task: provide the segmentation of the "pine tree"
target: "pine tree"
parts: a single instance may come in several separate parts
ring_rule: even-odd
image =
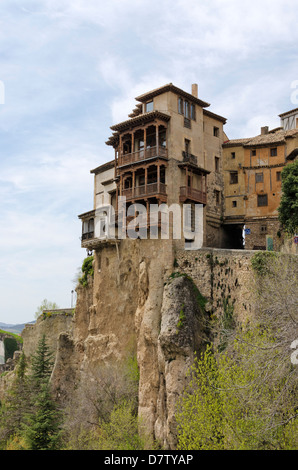
[[[0,408],[0,440],[5,447],[7,442],[19,433],[20,427],[25,415],[30,410],[30,391],[26,374],[26,366],[27,368],[24,352],[18,362],[15,372],[15,378],[6,394],[1,407]]]
[[[61,416],[51,395],[50,382],[49,383],[53,365],[53,356],[47,344],[45,335],[43,335],[39,342],[35,353],[32,357],[30,381],[32,390],[31,397],[31,408],[23,424],[23,434],[28,450],[53,450],[59,448],[60,438],[60,429]]]
[[[43,383],[35,401],[35,412],[28,415],[27,421],[23,426],[23,434],[28,450],[59,450],[61,442],[60,437],[60,414],[56,407],[55,403],[51,396],[49,384],[47,383]]]
[[[39,341],[35,354],[31,357],[31,378],[37,385],[41,385],[49,380],[52,371],[53,365],[53,355],[49,348],[47,344],[45,335],[43,335]]]

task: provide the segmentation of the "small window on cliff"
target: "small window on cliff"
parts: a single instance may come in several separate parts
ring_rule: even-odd
[[[214,190],[214,193],[216,205],[220,205],[220,191],[216,190]]]
[[[219,170],[219,160],[220,162],[219,157],[215,157],[215,171],[218,172]]]

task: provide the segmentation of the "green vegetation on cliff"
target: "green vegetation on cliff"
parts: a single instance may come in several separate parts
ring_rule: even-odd
[[[283,169],[281,174],[282,178],[282,194],[279,209],[278,208],[279,215],[279,219],[283,227],[288,233],[292,235],[298,232],[298,160],[295,160],[294,162],[287,165]]]
[[[207,347],[197,358],[190,371],[190,381],[180,400],[176,416],[178,425],[178,449],[186,450],[298,450],[298,415],[297,411],[298,373],[298,366],[291,361],[291,344],[298,336],[297,258],[293,256],[279,256],[277,253],[256,253],[252,259],[252,264],[255,274],[254,283],[252,289],[256,298],[255,312],[246,324],[236,325],[230,331],[229,339],[223,349],[215,343]]]
[[[80,284],[84,287],[86,287],[88,284],[88,279],[89,277],[93,277],[94,273],[93,263],[94,259],[94,257],[92,256],[88,256],[90,257],[85,258],[83,262],[81,270],[82,270],[82,276],[78,279]]]

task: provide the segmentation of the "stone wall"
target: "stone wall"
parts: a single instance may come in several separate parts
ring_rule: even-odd
[[[35,324],[27,324],[23,330],[21,335],[23,339],[23,349],[25,356],[29,358],[33,354],[35,353],[37,345],[44,333],[46,337],[46,343],[53,352],[56,352],[60,333],[65,332],[71,332],[72,330],[73,319],[72,315],[64,314],[54,314],[49,316],[45,316],[41,315],[37,320]]]
[[[245,226],[246,229],[250,229],[250,233],[245,236],[245,248],[248,250],[266,250],[266,234],[273,238],[273,248],[275,251],[279,251],[282,243],[282,239],[277,235],[280,231],[280,224],[277,218],[269,218],[253,219],[247,220]]]
[[[209,309],[215,314],[221,314],[227,304],[233,307],[235,317],[242,321],[253,312],[253,274],[251,266],[251,258],[257,252],[253,251],[216,249],[207,248],[195,251],[176,250],[175,269],[178,272],[182,272],[190,276],[203,296],[209,301]]]

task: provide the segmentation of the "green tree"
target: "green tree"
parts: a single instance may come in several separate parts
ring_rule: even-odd
[[[295,160],[294,162],[287,165],[283,168],[282,173],[282,194],[279,209],[278,208],[280,222],[286,231],[291,235],[297,232],[298,228],[298,160]]]
[[[35,352],[31,359],[31,379],[39,386],[45,382],[49,380],[52,371],[53,365],[53,354],[47,344],[45,334],[43,334],[38,343],[37,348]]]
[[[223,353],[209,347],[196,361],[191,371],[191,380],[181,399],[176,417],[178,426],[178,448],[182,450],[249,450],[298,449],[297,434],[298,429],[296,392],[298,386],[292,381],[293,369],[288,357],[287,365],[281,365],[278,347],[272,334],[260,327],[249,327],[248,329],[239,331],[233,343]],[[283,372],[279,372],[282,366]]]
[[[210,347],[207,347],[206,351],[199,356],[190,371],[191,377],[189,384],[182,397],[179,404],[176,416],[178,427],[178,450],[223,450],[223,422],[222,403],[219,392],[219,379],[217,363]]]
[[[59,450],[61,443],[61,431],[60,427],[61,423],[61,417],[51,396],[49,384],[47,383],[43,383],[34,403],[35,408],[35,412],[28,415],[26,421],[23,425],[23,437],[26,443],[28,450]]]
[[[134,411],[134,404],[126,400],[117,404],[112,411],[109,422],[100,421],[99,450],[140,450],[144,449],[144,440],[139,436],[138,429],[138,418]]]
[[[43,334],[38,343],[35,353],[31,359],[31,372],[29,377],[31,386],[31,407],[29,412],[26,416],[22,425],[22,435],[29,450],[51,450],[58,449],[60,445],[60,438],[61,416],[51,395],[50,383],[49,381],[53,366],[53,355],[48,346],[46,340],[46,336]]]
[[[92,256],[88,256],[90,257],[85,258],[83,262],[81,270],[82,272],[82,276],[78,279],[81,285],[85,287],[88,285],[88,280],[89,276],[92,277],[94,276],[94,270],[93,265],[94,257]]]
[[[5,448],[6,443],[18,436],[20,431],[21,424],[23,421],[25,414],[29,412],[30,408],[30,389],[26,375],[27,366],[24,353],[22,353],[15,370],[15,377],[1,404],[0,411],[0,440]]]

